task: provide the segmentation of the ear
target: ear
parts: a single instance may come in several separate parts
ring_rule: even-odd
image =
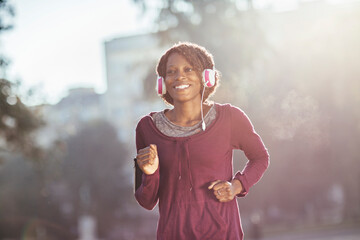
[[[158,95],[161,96],[166,93],[166,88],[164,80],[164,78],[160,76],[158,76],[156,82],[156,90]]]
[[[215,70],[211,69],[204,69],[203,73],[202,74],[202,78],[203,84],[207,87],[213,87],[215,84],[215,78],[216,80],[215,76],[216,74]]]

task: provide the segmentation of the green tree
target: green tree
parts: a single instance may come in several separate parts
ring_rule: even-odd
[[[11,23],[11,21],[15,13],[13,6],[9,4],[7,0],[0,0],[0,32],[2,31],[11,29],[13,26]]]
[[[15,13],[14,9],[12,5],[8,4],[7,0],[0,0],[0,34],[1,34],[5,31],[11,29],[13,26],[11,22],[15,14]],[[8,60],[1,54],[0,55],[0,74],[8,64]]]
[[[13,91],[14,85],[9,81],[5,79],[0,79],[0,138],[6,140],[1,147],[12,152],[18,151],[23,153],[26,155],[34,157],[39,157],[41,152],[40,150],[33,141],[33,137],[31,133],[36,129],[42,125],[42,121],[36,114],[36,113],[24,104],[22,102],[19,96]]]
[[[75,225],[80,215],[89,214],[95,217],[97,221],[99,235],[105,237],[123,216],[118,217],[122,212],[126,212],[126,208],[133,199],[131,179],[126,171],[129,161],[128,152],[123,143],[119,142],[116,129],[111,125],[104,121],[97,121],[86,125],[75,135],[71,137],[66,141],[67,147],[67,151],[62,168],[64,173],[60,176],[61,181],[65,181],[67,187],[70,191],[70,200],[75,209],[72,218]]]
[[[0,150],[3,150],[15,152],[21,152],[31,157],[38,158],[41,156],[41,151],[35,144],[31,135],[32,132],[43,124],[43,123],[36,113],[22,102],[17,90],[20,85],[19,83],[14,83],[7,79],[6,80],[5,71],[9,63],[5,56],[0,53],[0,137],[1,141],[0,146]],[[12,28],[11,21],[14,15],[14,8],[5,0],[0,0],[0,36],[6,31]]]
[[[46,234],[46,239],[74,239],[74,234],[70,234],[70,225],[61,213],[60,208],[51,188],[44,188],[44,180],[32,162],[25,159],[19,154],[11,154],[6,155],[6,160],[0,167],[0,239],[12,239],[31,238],[35,239],[41,235],[39,231],[45,230]],[[53,182],[48,181],[46,185],[51,186]]]

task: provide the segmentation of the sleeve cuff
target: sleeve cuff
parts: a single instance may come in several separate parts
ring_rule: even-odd
[[[240,181],[242,185],[243,189],[242,190],[237,196],[238,197],[243,197],[247,195],[248,194],[248,190],[249,188],[248,183],[245,176],[242,173],[238,172],[237,172],[233,179],[236,179]]]

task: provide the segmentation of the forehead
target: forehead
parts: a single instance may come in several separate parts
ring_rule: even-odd
[[[175,52],[176,53],[171,53],[169,57],[168,58],[166,66],[168,67],[172,66],[191,65],[184,56],[180,54]]]

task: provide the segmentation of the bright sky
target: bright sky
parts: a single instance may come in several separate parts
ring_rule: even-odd
[[[14,29],[2,34],[0,38],[0,49],[12,62],[6,73],[7,79],[12,80],[21,79],[25,89],[36,86],[39,98],[27,104],[38,104],[44,102],[43,98],[49,103],[56,103],[67,94],[68,89],[78,87],[93,87],[99,93],[106,92],[106,80],[104,54],[104,41],[119,37],[139,33],[150,32],[151,16],[142,17],[140,8],[134,5],[132,0],[15,0],[8,0],[15,8]],[[276,9],[276,7],[289,8],[295,7],[299,0],[255,0],[255,4],[265,7],[270,4]],[[360,0],[327,0],[327,2],[335,3],[359,1]],[[304,2],[314,0],[300,0]],[[150,1],[146,3],[155,3]]]
[[[0,40],[1,51],[11,60],[11,64],[6,73],[8,80],[21,79],[25,89],[36,85],[40,94],[50,103],[54,104],[67,94],[68,88],[81,87],[93,87],[99,93],[103,93],[106,89],[106,81],[104,51],[104,42],[117,37],[150,31],[149,27],[151,20],[142,18],[140,9],[129,0],[30,0],[14,0],[9,1],[15,7],[16,13],[14,20],[14,29],[2,34]],[[37,104],[42,100],[37,99],[32,104]]]

